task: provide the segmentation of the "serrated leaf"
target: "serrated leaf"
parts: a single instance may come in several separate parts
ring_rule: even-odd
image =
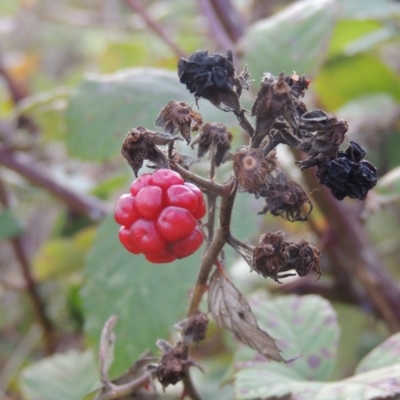
[[[303,400],[307,399],[318,400],[375,400],[389,397],[400,394],[400,364],[378,369],[335,382],[330,383],[322,382],[314,382],[305,380],[301,381],[296,375],[288,374],[284,365],[279,364],[272,370],[260,367],[243,369],[237,373],[235,383],[236,400],[253,400],[261,398],[264,400],[274,399],[291,393],[290,400]]]
[[[14,214],[12,210],[5,210],[0,213],[0,240],[2,240],[10,238],[15,237],[21,234],[23,230],[20,223]]]
[[[160,69],[150,68],[135,68],[107,75],[89,74],[78,86],[70,99],[66,115],[67,131],[67,144],[70,154],[75,157],[90,160],[103,160],[111,158],[120,153],[122,141],[129,130],[140,125],[150,129],[154,128],[154,121],[160,110],[172,99],[178,101],[184,101],[191,105],[195,104],[194,97],[179,82],[177,72]],[[223,113],[207,102],[201,101],[199,105],[204,120],[219,121],[233,125],[237,125],[236,117],[228,113]]]
[[[239,341],[247,345],[269,359],[280,361],[285,361],[281,355],[280,350],[277,346],[274,339],[265,331],[259,328],[257,321],[245,297],[233,284],[227,277],[222,275],[218,270],[211,277],[208,294],[208,308],[219,326],[227,329],[233,332]]]
[[[332,371],[335,363],[339,333],[339,329],[336,318],[336,314],[329,302],[319,296],[314,295],[300,296],[282,296],[272,301],[262,293],[257,293],[248,299],[261,329],[265,329],[273,337],[277,340],[277,346],[289,357],[301,356],[285,366],[287,372],[294,371],[304,379],[315,380],[327,379]],[[275,370],[277,363],[264,361],[246,351],[241,350],[236,354],[237,365],[240,369],[243,364],[250,366],[254,363],[261,363],[266,370]]]
[[[113,376],[119,375],[126,371],[144,350],[148,349],[156,350],[155,342],[159,338],[168,338],[173,325],[184,317],[187,304],[188,294],[195,281],[197,269],[200,264],[201,251],[190,257],[165,265],[152,264],[146,261],[142,255],[138,256],[128,253],[118,241],[118,227],[114,221],[113,216],[108,216],[101,224],[92,249],[87,259],[86,272],[86,283],[81,292],[85,317],[85,330],[89,338],[98,346],[101,331],[104,323],[110,315],[118,315],[118,323],[115,328],[116,339],[115,348],[115,359],[110,371]]]
[[[366,356],[361,360],[357,367],[355,371],[356,374],[362,373],[374,370],[380,368],[389,366],[399,364],[400,346],[400,333],[396,333],[398,334],[393,335],[381,344],[374,349]]]
[[[20,382],[22,391],[26,400],[52,400],[56,399],[71,400],[81,399],[89,392],[99,386],[98,370],[94,355],[91,351],[79,352],[75,350],[62,354],[58,354],[44,359],[24,369],[20,375]]]
[[[336,4],[333,0],[306,0],[299,1],[268,18],[257,22],[247,30],[239,45],[253,78],[259,82],[263,72],[270,72],[275,75],[282,71],[289,73],[295,70],[298,74],[314,75],[325,58],[328,48],[328,42],[331,36],[335,22]]]

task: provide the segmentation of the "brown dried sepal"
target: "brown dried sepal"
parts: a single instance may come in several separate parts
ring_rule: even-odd
[[[138,172],[146,159],[154,163],[159,168],[169,168],[166,156],[157,148],[156,143],[173,141],[173,138],[169,139],[167,137],[163,138],[156,133],[148,130],[142,126],[137,126],[139,127],[130,130],[127,135],[122,145],[121,153],[128,162],[134,172],[136,177]]]
[[[162,126],[165,132],[173,134],[180,133],[187,143],[190,143],[191,139],[191,131],[197,131],[202,123],[202,118],[201,114],[195,111],[185,102],[178,102],[171,100],[160,112],[155,121],[155,126]]]
[[[261,236],[258,244],[253,253],[253,270],[267,278],[268,277],[272,278],[275,282],[280,283],[278,275],[282,264],[283,266],[286,262],[286,243],[284,240],[284,235],[282,231],[280,231],[273,233],[266,233]]]
[[[220,123],[205,123],[201,128],[198,135],[191,144],[192,148],[193,148],[195,144],[198,144],[198,158],[202,158],[209,150],[211,148],[215,145],[214,158],[216,166],[220,166],[226,159],[226,157],[231,147],[231,143],[233,136],[227,129],[224,124]]]
[[[189,343],[193,341],[198,342],[205,339],[208,326],[208,319],[207,315],[198,310],[195,310],[192,315],[192,316],[188,318],[185,324],[182,329],[182,334],[185,343]]]
[[[301,239],[297,242],[293,243],[287,243],[287,253],[288,259],[287,265],[289,269],[295,269],[297,273],[300,277],[304,277],[313,271],[320,275],[322,274],[320,266],[320,254],[319,250],[315,247],[311,245],[305,239]]]
[[[234,168],[234,172],[239,184],[241,190],[247,192],[259,195],[265,186],[265,183],[270,173],[276,168],[278,163],[275,150],[271,151],[265,158],[263,155],[263,151],[259,149],[244,147],[236,152],[233,156]]]
[[[297,162],[301,167],[302,170],[309,168],[316,165],[321,165],[327,162],[336,156],[339,150],[340,145],[343,143],[348,127],[347,121],[343,120],[339,120],[335,117],[331,117],[325,121],[312,124],[308,123],[310,131],[313,124],[318,131],[314,134],[305,138],[300,146],[301,150],[307,153],[309,157],[305,160]]]
[[[169,384],[174,385],[180,381],[185,377],[187,373],[188,355],[188,345],[182,342],[178,342],[174,347],[172,347],[164,353],[161,359],[159,364],[156,369],[156,375],[159,381],[165,389]]]
[[[269,210],[272,215],[281,217],[291,222],[298,221],[306,221],[314,206],[300,185],[288,179],[283,172],[279,171],[277,175],[275,176],[270,175],[264,189],[260,192],[260,196],[264,198],[266,203],[262,210],[258,214],[266,214]]]

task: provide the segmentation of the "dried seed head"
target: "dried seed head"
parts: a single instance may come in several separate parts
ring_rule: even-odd
[[[160,112],[155,121],[155,126],[162,126],[165,132],[172,134],[180,133],[187,142],[188,144],[191,139],[190,134],[191,130],[197,131],[202,123],[202,115],[194,110],[184,102],[178,102],[171,100]]]
[[[220,54],[214,54],[208,55],[208,51],[196,51],[186,60],[182,58],[178,61],[178,74],[181,83],[185,84],[189,91],[194,94],[196,98],[203,97],[219,107],[221,103],[236,111],[241,111],[238,92],[241,92],[240,80],[236,78],[234,69],[232,52],[228,50],[226,58]]]
[[[253,253],[253,269],[265,277],[270,277],[276,282],[280,283],[278,274],[282,265],[284,265],[286,261],[286,243],[283,238],[285,234],[281,231],[273,233],[266,233],[261,236],[258,244]]]
[[[178,382],[182,380],[186,375],[186,369],[188,353],[188,345],[182,342],[178,342],[176,346],[166,351],[163,355],[161,359],[159,364],[156,369],[156,375],[159,381],[165,389],[169,384],[174,385]]]
[[[234,172],[240,186],[241,190],[258,195],[263,189],[268,176],[276,167],[277,165],[276,151],[274,150],[269,153],[267,157],[264,157],[261,149],[250,148],[244,147],[236,152],[233,157],[234,165]]]
[[[169,168],[167,159],[163,153],[157,148],[156,144],[173,142],[176,138],[166,134],[158,134],[148,130],[142,126],[137,126],[139,127],[130,130],[127,135],[122,145],[121,153],[128,162],[136,176],[142,166],[145,159],[146,159],[152,162],[159,168]]]
[[[267,202],[259,214],[266,214],[269,210],[273,216],[280,216],[291,222],[298,221],[306,221],[313,208],[313,206],[309,198],[300,185],[288,179],[286,175],[281,170],[277,170],[272,174],[270,174],[264,187],[260,194]]]
[[[311,245],[304,239],[300,239],[298,242],[292,243],[287,243],[288,265],[293,267],[301,278],[313,271],[321,276],[320,261],[320,253],[317,248]]]
[[[347,196],[351,198],[357,198],[361,200],[365,200],[369,190],[373,188],[377,182],[377,170],[371,163],[365,160],[361,161],[366,153],[356,142],[350,142],[350,146],[343,152],[339,151],[337,157],[333,158],[327,162],[318,166],[317,176],[319,177],[319,182],[330,188],[334,197],[341,200]]]
[[[202,158],[209,150],[211,148],[215,148],[213,156],[216,166],[220,166],[226,159],[231,147],[231,143],[233,136],[226,128],[224,124],[220,123],[205,123],[202,127],[198,135],[191,144],[193,148],[195,144],[198,144],[198,158]]]
[[[198,310],[195,310],[191,317],[188,318],[185,324],[182,329],[182,335],[185,343],[189,343],[193,341],[198,342],[205,339],[208,326],[208,319],[207,315],[203,313]]]

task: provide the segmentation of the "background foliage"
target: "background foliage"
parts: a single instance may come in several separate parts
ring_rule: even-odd
[[[137,10],[138,1],[49,0],[2,0],[0,7],[0,350],[0,395],[5,399],[79,399],[98,386],[97,355],[101,327],[111,314],[117,315],[115,359],[111,373],[115,377],[123,373],[146,348],[155,349],[155,339],[177,336],[172,326],[183,317],[199,263],[201,253],[167,266],[149,265],[142,256],[129,255],[118,243],[112,212],[116,197],[127,191],[133,175],[118,152],[127,130],[140,124],[152,129],[158,112],[170,99],[183,100],[194,105],[194,99],[179,82],[176,73],[177,57],[201,49],[223,53],[228,46],[236,52],[238,69],[247,63],[255,81],[244,102],[250,108],[263,73],[295,72],[311,77],[312,85],[304,100],[308,105],[326,110],[349,122],[349,139],[358,141],[368,152],[368,158],[378,166],[380,181],[365,202],[345,201],[340,211],[356,219],[354,231],[346,232],[336,219],[318,200],[318,191],[311,195],[317,205],[310,222],[291,224],[277,218],[256,216],[261,204],[249,195],[239,194],[234,212],[232,230],[240,239],[255,243],[262,232],[284,229],[291,241],[303,237],[321,249],[323,277],[317,283],[313,277],[280,286],[248,273],[248,267],[227,249],[227,267],[236,285],[248,295],[260,325],[277,340],[287,358],[303,355],[291,365],[261,362],[251,350],[239,347],[231,336],[212,325],[205,343],[200,346],[197,356],[207,372],[205,376],[195,373],[195,379],[206,399],[218,391],[220,399],[236,397],[240,399],[288,395],[289,391],[300,398],[310,389],[315,399],[327,399],[333,392],[368,400],[397,394],[400,390],[399,334],[387,338],[400,329],[400,317],[387,316],[377,309],[361,270],[356,267],[344,241],[347,236],[359,231],[365,245],[352,249],[380,262],[379,266],[396,288],[399,280],[400,167],[399,101],[400,97],[400,2],[383,0],[226,1],[235,8],[239,19],[221,35],[221,14],[207,15],[207,4],[216,5],[214,1],[160,0],[146,1],[145,15]],[[205,121],[224,121],[234,134],[234,148],[247,142],[234,118],[200,99],[199,107]],[[282,152],[279,158],[295,180],[305,180],[311,193],[316,186],[294,166],[293,154]],[[379,369],[380,377],[392,378],[391,386],[380,387],[372,370]],[[223,164],[217,176],[221,182],[230,176],[231,163]],[[198,173],[205,173],[206,163],[195,166]],[[164,396],[176,397],[179,390],[171,389]],[[218,387],[225,377],[226,387]],[[150,25],[143,22],[147,15]]]

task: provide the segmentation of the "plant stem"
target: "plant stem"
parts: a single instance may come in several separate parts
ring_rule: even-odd
[[[240,112],[234,111],[233,112],[239,121],[239,125],[247,132],[251,139],[254,135],[255,130],[253,126],[247,118],[245,114],[246,111],[243,108]]]
[[[349,274],[355,276],[363,286],[370,299],[371,299],[376,309],[385,320],[391,331],[395,332],[400,330],[400,290],[393,279],[387,271],[383,263],[371,242],[363,230],[362,224],[357,216],[346,204],[333,198],[329,190],[323,186],[319,185],[313,168],[305,173],[305,178],[308,185],[311,188],[319,187],[319,190],[314,192],[313,196],[319,206],[329,221],[332,233],[332,240],[339,243],[345,254],[344,260],[335,267],[341,270],[347,270]]]
[[[219,217],[219,227],[215,236],[209,247],[204,254],[202,262],[197,278],[187,313],[187,317],[190,317],[194,311],[198,308],[203,295],[207,290],[207,283],[209,275],[214,264],[217,259],[219,254],[226,242],[226,238],[230,235],[230,225],[233,206],[237,190],[237,184],[236,180],[232,180],[230,184],[230,196],[221,199],[221,203]]]
[[[9,239],[16,257],[19,263],[25,283],[25,287],[30,298],[38,321],[43,331],[43,335],[46,352],[49,355],[54,352],[56,347],[54,333],[54,328],[45,311],[46,307],[44,302],[40,296],[36,283],[31,272],[31,266],[27,255],[25,251],[21,236]],[[0,179],[0,200],[5,209],[10,207],[6,188],[2,179]]]
[[[208,244],[210,244],[213,239],[214,235],[215,222],[216,208],[216,203],[217,197],[214,192],[207,192],[208,218],[206,226],[208,233]],[[216,149],[215,142],[213,139],[210,149],[210,158],[211,162],[210,171],[210,180],[214,182],[215,174],[216,174],[215,155]]]
[[[187,170],[178,164],[170,161],[170,167],[177,172],[186,180],[192,182],[202,189],[213,193],[216,195],[223,197],[228,197],[230,194],[230,185],[223,185],[216,183],[211,180],[206,179],[199,176],[194,173]]]
[[[210,0],[196,0],[200,10],[208,22],[210,33],[215,41],[218,43],[219,47],[226,50],[231,49],[232,51],[235,47],[233,42],[227,33],[218,16],[211,4]]]
[[[125,0],[125,3],[137,13],[140,15],[147,25],[178,57],[185,57],[186,53],[174,42],[170,39],[170,35],[166,32],[164,28],[153,19],[139,0]]]
[[[45,189],[70,207],[70,209],[79,214],[85,215],[95,221],[101,220],[107,213],[106,207],[101,201],[94,197],[78,194],[67,188],[44,174],[41,170],[30,157],[20,154],[15,154],[10,150],[0,147],[0,164],[18,173],[32,183]]]

